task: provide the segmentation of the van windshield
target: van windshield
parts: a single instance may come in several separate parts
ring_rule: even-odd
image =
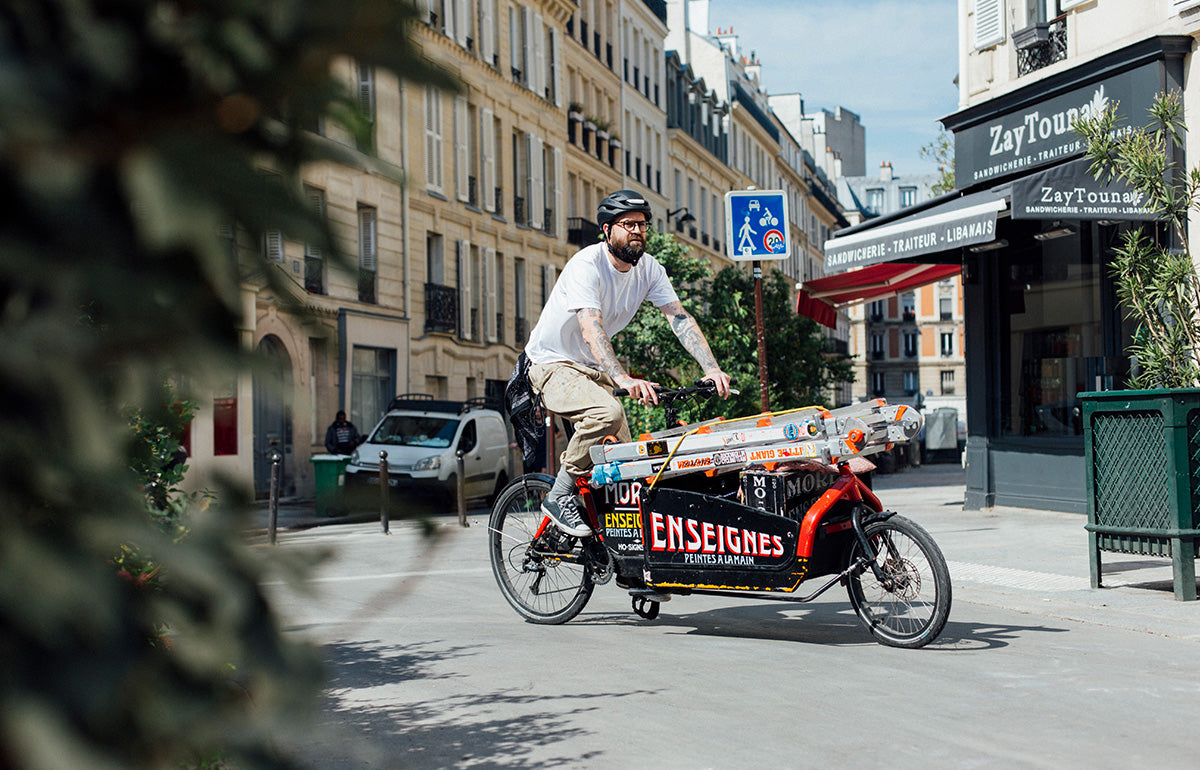
[[[438,448],[450,447],[459,424],[457,419],[428,416],[400,415],[388,415],[379,425],[370,439],[370,443]]]

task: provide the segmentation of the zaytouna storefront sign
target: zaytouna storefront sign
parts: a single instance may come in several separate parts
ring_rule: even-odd
[[[1080,159],[1034,173],[1012,182],[1011,215],[1013,219],[1142,220],[1158,219],[1146,206],[1146,196],[1117,179],[1107,183],[1098,180],[1088,173],[1088,161]]]
[[[1118,126],[1141,125],[1148,119],[1148,110],[1160,87],[1162,65],[1153,62],[993,118],[957,131],[955,138],[955,164],[956,186],[961,189],[972,187],[982,182],[1067,159],[1083,152],[1083,140],[1073,127],[1074,122],[1097,114],[1115,103],[1119,116]]]

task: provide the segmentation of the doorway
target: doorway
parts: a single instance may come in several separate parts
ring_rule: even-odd
[[[275,449],[283,454],[279,494],[294,494],[292,427],[292,365],[291,358],[282,342],[275,335],[267,335],[259,343],[253,381],[254,484],[256,497],[267,497],[270,491],[271,455]]]

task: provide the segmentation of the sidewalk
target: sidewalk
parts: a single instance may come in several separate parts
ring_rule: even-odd
[[[949,563],[955,600],[1006,608],[1029,613],[1200,641],[1200,602],[1178,602],[1173,599],[1171,559],[1103,552],[1102,589],[1090,588],[1086,515],[1008,507],[979,511],[962,511],[966,473],[957,465],[927,465],[876,478],[874,488],[884,505],[923,525],[934,537]]]
[[[965,471],[955,464],[934,464],[874,477],[874,488],[884,505],[929,529],[949,562],[955,601],[1006,608],[1038,615],[1140,631],[1147,633],[1200,640],[1200,602],[1176,602],[1173,597],[1170,559],[1103,553],[1102,590],[1090,587],[1085,515],[1005,507],[981,511],[964,511]],[[278,506],[278,531],[379,521],[378,510],[337,517],[316,515],[311,501],[285,500]],[[268,523],[267,504],[257,505],[253,535],[265,535]],[[487,509],[468,510],[471,527],[486,526]],[[438,523],[458,524],[455,511],[436,516]],[[390,527],[412,526],[412,520],[392,516]]]

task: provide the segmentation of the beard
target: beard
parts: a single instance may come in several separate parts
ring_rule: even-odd
[[[623,244],[617,245],[610,242],[609,247],[615,257],[621,261],[631,265],[636,266],[645,252],[645,245],[643,241],[630,239]]]

